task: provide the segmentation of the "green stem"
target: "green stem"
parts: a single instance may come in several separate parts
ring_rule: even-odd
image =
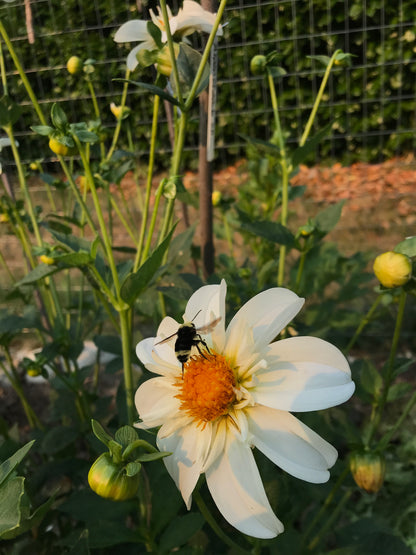
[[[211,49],[215,40],[217,31],[221,21],[223,14],[225,8],[228,0],[221,0],[216,16],[216,18],[210,34],[207,41],[204,51],[202,54],[201,60],[189,94],[184,106],[184,110],[187,111],[191,106],[198,91],[198,88],[200,84],[206,64],[207,64]]]
[[[387,400],[390,387],[393,380],[394,372],[394,364],[398,346],[403,319],[406,300],[406,293],[403,288],[400,294],[398,311],[396,321],[389,357],[385,374],[383,390],[380,401],[378,403],[370,425],[371,425],[366,444],[369,445],[373,437],[379,426],[381,419]]]
[[[100,110],[98,104],[92,80],[89,73],[88,75],[87,73],[86,78],[88,87],[93,105],[95,116],[98,119],[102,118],[101,117]],[[105,156],[105,148],[104,144],[100,139],[100,147],[101,159],[104,160]]]
[[[224,230],[229,250],[230,257],[234,257],[234,251],[233,244],[230,227],[228,220],[227,213],[223,213],[223,218]]]
[[[142,259],[143,261],[142,252],[145,234],[148,220],[152,183],[156,145],[159,105],[160,107],[160,98],[156,94],[154,98],[153,111],[152,126],[150,148],[148,168],[146,188],[145,204],[143,212],[138,246],[134,263],[133,271],[137,271]],[[155,215],[156,209],[153,210],[153,215]]]
[[[3,92],[4,96],[8,96],[8,88],[6,74],[4,58],[2,42],[0,40],[0,72],[3,89]]]
[[[280,153],[280,158],[279,160],[281,168],[282,200],[280,221],[283,226],[287,226],[288,212],[289,174],[286,156],[285,143],[282,131],[280,120],[277,97],[272,73],[269,70],[268,75],[268,81],[272,105]],[[285,262],[286,254],[286,246],[281,244],[279,252],[279,261],[277,282],[278,286],[282,286],[284,281]]]
[[[307,252],[303,250],[300,257],[299,264],[296,277],[295,286],[295,290],[299,295],[300,289],[300,285],[304,269],[305,261]]]
[[[367,313],[362,319],[358,327],[350,341],[345,349],[345,353],[348,353],[355,343],[364,328],[370,321],[377,307],[381,300],[382,295],[378,295],[375,300],[373,304]]]
[[[174,79],[178,100],[182,106],[183,103],[183,99],[180,85],[179,74],[177,66],[175,52],[174,47],[174,43],[170,27],[168,11],[167,12],[166,0],[160,0],[160,5],[164,26],[166,34],[168,47],[171,61],[172,61],[172,71]]]
[[[123,360],[123,369],[125,393],[126,397],[127,417],[129,425],[133,425],[136,417],[134,402],[134,389],[131,359],[131,347],[132,347],[130,319],[130,310],[121,310],[119,313]]]
[[[322,538],[326,533],[333,525],[336,520],[339,516],[341,512],[348,500],[351,495],[351,490],[347,490],[344,494],[340,501],[327,519],[324,525],[319,532],[308,545],[308,549],[312,550],[318,545]]]
[[[163,183],[161,183],[158,188],[156,192],[155,200],[152,215],[151,221],[149,227],[147,239],[143,252],[142,256],[142,260],[146,260],[151,247],[151,243],[154,231],[156,224],[159,206],[160,202],[164,189]]]
[[[116,147],[120,132],[123,119],[122,117],[124,109],[126,102],[128,86],[128,80],[130,75],[130,71],[131,70],[127,69],[125,74],[125,78],[126,82],[124,83],[123,88],[121,99],[121,112],[120,117],[117,118],[117,122],[115,130],[113,136],[112,143],[108,152],[105,158],[105,161],[109,161]]]
[[[305,143],[308,137],[312,127],[318,108],[323,96],[324,91],[331,71],[335,61],[336,57],[342,50],[337,49],[334,53],[329,61],[322,81],[309,118],[300,141],[299,146],[303,146]]]
[[[238,553],[242,555],[248,555],[250,552],[246,550],[241,547],[230,538],[219,526],[215,517],[211,513],[202,498],[201,494],[196,490],[194,490],[193,497],[201,513],[211,528],[221,541],[233,550],[233,552]]]
[[[45,116],[44,116],[36,97],[30,84],[28,80],[24,70],[9,38],[5,28],[1,20],[0,21],[0,32],[12,58],[23,84],[26,90],[34,108],[42,124],[45,125],[47,124]]]
[[[375,450],[384,450],[387,446],[396,432],[401,426],[404,421],[415,404],[416,402],[416,392],[414,392],[412,396],[401,413],[400,416],[391,429],[382,437],[377,446]]]

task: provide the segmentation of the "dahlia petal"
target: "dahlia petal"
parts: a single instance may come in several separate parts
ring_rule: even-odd
[[[202,31],[210,34],[216,19],[216,14],[203,9],[201,5],[191,0],[185,0],[183,4],[183,9],[180,10],[175,18],[177,25],[177,31],[184,36],[190,34],[195,31]],[[222,29],[220,26],[217,33],[220,37],[222,34]]]
[[[114,41],[119,43],[130,42],[143,41],[148,40],[150,36],[147,30],[147,22],[142,20],[131,20],[121,25],[121,26],[117,31],[114,37]]]
[[[206,444],[209,444],[210,437],[208,429],[206,432],[198,428],[193,423],[183,428],[177,430],[168,437],[160,438],[158,434],[157,442],[158,450],[172,452],[172,455],[164,458],[164,462],[169,473],[180,491],[186,505],[189,511],[191,503],[191,496],[201,472],[202,465],[200,451],[206,450]]]
[[[135,396],[135,405],[142,422],[138,427],[147,429],[160,426],[179,411],[180,401],[175,398],[177,390],[170,380],[164,377],[157,377],[146,381],[137,390]]]
[[[149,371],[164,376],[175,376],[180,372],[181,366],[176,357],[172,346],[166,344],[155,346],[155,337],[151,337],[140,341],[136,347],[136,354],[139,359]]]
[[[266,358],[268,365],[267,369],[259,371],[256,375],[258,382],[253,391],[253,399],[259,404],[280,410],[297,411],[303,412],[328,408],[342,403],[349,399],[354,391],[355,385],[351,380],[350,370],[346,359],[336,347],[318,338],[304,337],[296,337],[275,342],[269,346],[269,350]]]
[[[127,67],[130,71],[134,71],[135,69],[138,65],[137,54],[140,50],[144,48],[144,43],[141,43],[130,51],[127,57],[126,63]]]
[[[211,467],[206,470],[207,485],[218,508],[226,520],[241,532],[257,538],[273,538],[284,530],[283,525],[274,514],[268,500],[250,447],[246,444],[241,442],[235,437],[228,437],[224,452],[219,456]]]
[[[281,331],[296,315],[302,307],[304,300],[289,290],[282,288],[272,288],[260,293],[245,303],[232,319],[227,329],[227,339],[232,332],[234,326],[237,325],[240,319],[244,320],[252,329],[256,348],[260,349],[274,339]]]
[[[288,412],[280,411],[266,407],[257,406],[246,410],[249,423],[249,429],[252,435],[252,443],[278,466],[290,474],[300,479],[313,483],[325,483],[329,478],[328,468],[334,465],[337,458],[337,453],[336,449],[308,427]]]
[[[209,285],[199,288],[190,298],[187,304],[184,316],[183,317],[184,321],[193,321],[197,328],[208,325],[217,318],[222,318],[211,332],[206,335],[211,338],[210,343],[214,345],[217,351],[222,351],[225,338],[225,306],[226,284],[223,279],[220,285]],[[204,338],[207,336],[204,334]]]

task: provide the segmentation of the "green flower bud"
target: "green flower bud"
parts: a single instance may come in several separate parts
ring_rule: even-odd
[[[385,473],[385,460],[382,454],[367,452],[354,452],[350,459],[350,470],[354,479],[354,480],[359,487],[369,493],[375,493],[379,491],[383,485]]]
[[[156,58],[156,67],[159,73],[168,77],[172,74],[172,62],[168,45],[166,45],[158,54]],[[178,57],[180,50],[179,44],[175,43],[173,44],[175,55],[175,59]]]
[[[75,74],[81,71],[83,65],[81,60],[78,56],[73,56],[68,59],[66,66],[67,70],[70,74]]]
[[[376,258],[373,266],[373,270],[377,278],[384,287],[389,288],[393,288],[401,286],[407,283],[411,277],[412,267],[411,260],[405,255],[391,251],[387,251]]]
[[[115,463],[110,453],[106,452],[99,456],[90,469],[88,476],[88,482],[92,490],[101,497],[117,501],[121,501],[133,498],[137,493],[140,481],[140,472],[132,476],[127,476],[125,462]]]
[[[267,64],[267,60],[265,56],[263,55],[256,55],[251,59],[250,64],[250,69],[254,76],[255,75],[261,75],[265,73],[266,68]]]

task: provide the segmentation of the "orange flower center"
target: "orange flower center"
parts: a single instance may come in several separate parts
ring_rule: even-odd
[[[199,423],[210,422],[227,413],[235,398],[235,390],[236,382],[234,374],[228,362],[225,357],[213,352],[205,352],[204,356],[200,355],[191,357],[185,366],[184,377],[176,383],[182,390],[176,397],[182,402],[180,408]]]

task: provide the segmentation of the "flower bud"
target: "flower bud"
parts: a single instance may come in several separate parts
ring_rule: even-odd
[[[220,203],[222,199],[222,194],[221,192],[216,190],[217,191],[213,191],[212,196],[212,205],[214,206],[218,206]]]
[[[40,375],[42,373],[40,368],[36,366],[29,366],[26,371],[29,377],[36,377]]]
[[[10,220],[10,218],[8,214],[7,213],[4,213],[0,214],[0,223],[8,223]]]
[[[385,473],[385,461],[384,456],[378,453],[364,452],[354,452],[350,459],[350,470],[354,479],[354,480],[359,487],[369,493],[375,493],[379,491],[383,485]]]
[[[113,101],[110,105],[110,109],[113,115],[118,119],[123,119],[127,117],[130,113],[130,108],[129,108],[125,106],[124,107],[120,105],[118,106]]]
[[[120,501],[130,499],[136,495],[139,486],[140,478],[140,473],[130,476],[126,475],[125,462],[115,463],[110,453],[106,452],[99,456],[90,469],[88,476],[88,482],[92,490],[97,494],[105,498]]]
[[[56,154],[64,156],[68,154],[69,150],[69,148],[65,145],[59,142],[57,139],[51,138],[49,141],[49,148]]]
[[[376,258],[373,266],[373,270],[377,278],[384,287],[389,288],[394,288],[406,284],[409,280],[411,276],[412,268],[411,260],[405,255],[391,251],[387,251]]]
[[[33,171],[38,171],[40,168],[40,166],[38,162],[31,162],[29,165],[30,169]]]
[[[66,66],[67,70],[70,74],[75,74],[81,71],[83,65],[81,60],[78,56],[73,56],[68,59]]]
[[[44,254],[39,257],[39,258],[41,262],[47,265],[53,265],[55,262],[54,258],[51,257],[47,255]]]
[[[267,60],[265,56],[263,55],[256,55],[251,59],[250,64],[250,69],[254,76],[255,75],[261,75],[265,72],[267,64]]]
[[[165,45],[163,49],[158,53],[156,60],[156,67],[159,73],[168,77],[172,74],[172,62],[168,45]],[[180,48],[179,44],[173,43],[175,55],[175,60],[179,54]]]

